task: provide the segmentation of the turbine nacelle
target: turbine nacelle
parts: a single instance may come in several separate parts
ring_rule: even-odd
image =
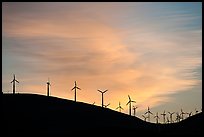
[[[71,90],[77,89],[81,90],[78,86],[77,88],[77,84],[75,80],[75,85]]]
[[[97,90],[103,94],[109,90],[107,90],[103,91],[99,90]]]

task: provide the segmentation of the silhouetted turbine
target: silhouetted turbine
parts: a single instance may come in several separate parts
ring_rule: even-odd
[[[189,118],[192,114],[192,112],[189,113],[185,113],[189,115],[188,116]]]
[[[158,115],[158,111],[156,115],[154,118],[156,118],[156,122],[158,125],[158,119],[160,119]]]
[[[146,118],[149,118],[144,116],[144,115],[142,115],[144,119],[145,123],[146,122]]]
[[[165,124],[165,115],[166,117],[165,109],[164,111],[161,115],[163,116],[163,121]]]
[[[129,100],[127,104],[126,105],[130,104],[129,105],[129,114],[131,117],[131,103],[136,103],[136,101],[132,101],[129,95],[128,96]]]
[[[117,110],[118,108],[120,113],[121,112],[121,108],[123,111],[123,108],[122,108],[120,103],[119,101],[119,106],[115,109]]]
[[[110,103],[106,105],[103,106],[106,108],[110,105]]]
[[[148,105],[148,111],[144,113],[147,114],[148,114],[148,120],[150,123],[150,114],[154,115],[153,114],[150,110]]]
[[[170,122],[168,116],[167,118],[167,122],[169,125]]]
[[[51,95],[50,94],[49,88],[51,85],[48,77],[47,88],[47,96]]]
[[[181,110],[181,118],[183,121],[184,117],[183,115],[187,113],[184,113],[182,109]]]
[[[169,113],[171,112],[168,112],[170,116],[171,123],[173,122],[172,119],[172,115],[176,112]]]
[[[74,100],[76,103],[76,89],[82,90],[78,87],[77,88],[77,84],[75,80],[75,86],[70,90],[75,90],[75,94],[74,98],[75,96]]]
[[[15,74],[13,75],[14,77],[14,79],[10,82],[13,83],[13,94],[15,94],[15,82],[19,83],[19,81],[15,79]]]
[[[135,117],[136,115],[136,110],[138,107],[133,106],[133,111]]]
[[[101,91],[102,90],[98,90],[102,95],[102,108],[104,106],[103,101],[103,94],[109,90]]]
[[[176,115],[176,121],[179,122],[180,122],[181,117],[180,116],[178,112],[176,113],[177,117]]]
[[[199,112],[195,107],[195,114],[197,114]]]

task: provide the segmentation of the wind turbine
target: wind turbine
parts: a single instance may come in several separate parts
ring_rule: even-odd
[[[51,95],[50,94],[49,88],[51,85],[48,77],[47,88],[47,96]]]
[[[10,82],[13,83],[13,94],[15,94],[15,82],[19,83],[19,81],[15,79],[15,74],[13,75],[14,77],[14,79]]]
[[[132,101],[129,95],[128,96],[129,100],[127,104],[126,105],[130,104],[129,105],[129,114],[131,117],[131,103],[136,103],[136,101]]]
[[[164,124],[165,122],[165,115],[166,117],[165,109],[164,111],[161,115],[163,116]]]
[[[106,108],[110,105],[110,103],[106,105],[103,106]]]
[[[75,86],[70,90],[75,90],[75,103],[76,101],[76,91],[77,89],[81,90],[78,86],[77,88],[77,84],[75,80]]]
[[[148,105],[148,111],[144,113],[147,114],[148,114],[148,120],[150,123],[150,114],[154,115],[153,114],[150,110]]]
[[[184,119],[183,115],[187,113],[184,113],[182,109],[181,110],[181,119],[183,120]]]
[[[102,95],[102,108],[104,106],[103,103],[103,94],[109,90],[106,90],[104,91],[98,90]]]
[[[167,122],[169,125],[170,122],[168,116],[167,118]]]
[[[146,118],[149,118],[144,116],[144,115],[142,115],[144,119],[145,123],[146,122]]]
[[[172,120],[172,116],[175,112],[170,113],[172,112],[168,112],[170,116],[171,124],[173,121]]]
[[[189,118],[192,114],[192,112],[189,113],[185,113],[189,115],[188,116]]]
[[[199,113],[198,112],[197,108],[195,108],[195,114]]]
[[[120,113],[121,112],[121,108],[123,111],[123,108],[122,108],[120,103],[119,101],[119,106],[115,109],[117,110],[118,108]]]
[[[136,109],[139,107],[135,106],[137,107],[133,106],[133,112],[135,117],[136,115]]]
[[[177,117],[176,115],[176,121],[179,122],[180,122],[181,117],[180,116],[178,112],[176,113]]]
[[[160,119],[158,115],[158,111],[157,114],[154,118],[156,118],[156,122],[158,125],[158,119]]]

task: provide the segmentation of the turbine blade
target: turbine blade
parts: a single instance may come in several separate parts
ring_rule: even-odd
[[[128,95],[129,100],[131,100],[130,96]]]
[[[19,83],[18,79],[17,81],[16,79],[15,81]]]
[[[130,102],[129,100],[128,103],[126,104],[127,106]]]
[[[136,103],[136,101],[132,101],[130,102]]]
[[[98,91],[102,93],[101,89],[100,91],[99,89]]]
[[[105,90],[103,93],[107,92],[109,90]]]
[[[70,90],[73,90],[77,87],[74,87]]]
[[[75,87],[80,90],[82,90],[78,87]]]

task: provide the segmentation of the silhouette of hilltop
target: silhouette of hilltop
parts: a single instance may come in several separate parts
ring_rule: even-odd
[[[184,120],[179,123],[169,124],[157,124],[145,122],[139,118],[115,111],[110,109],[81,102],[76,102],[69,100],[48,96],[32,94],[2,94],[3,110],[3,123],[3,129],[2,131],[4,135],[37,135],[35,136],[44,135],[107,135],[111,134],[118,135],[124,134],[125,135],[152,134],[150,135],[159,134],[178,134],[185,135],[189,134],[196,135],[201,135],[203,128],[203,117],[202,113],[193,116]]]

